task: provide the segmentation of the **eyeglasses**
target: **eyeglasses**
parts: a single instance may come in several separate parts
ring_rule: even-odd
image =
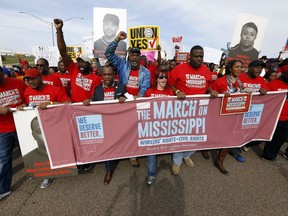
[[[41,67],[45,66],[45,64],[36,64],[36,67]]]
[[[166,69],[161,69],[160,72],[168,72],[170,70]]]
[[[157,78],[162,79],[164,79],[164,77],[167,81],[168,77],[166,76],[160,76]]]

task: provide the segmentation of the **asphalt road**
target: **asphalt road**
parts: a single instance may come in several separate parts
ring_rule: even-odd
[[[28,180],[23,169],[23,162],[18,148],[14,150],[13,171],[13,190],[12,194],[0,202],[0,215],[25,215],[29,216],[40,215],[66,216],[81,215],[99,215],[108,216],[112,215],[123,216],[134,215],[153,216],[163,215],[168,216],[177,215],[230,215],[262,215],[288,216],[288,161],[280,155],[278,157],[284,164],[278,167],[261,160],[258,156],[262,153],[263,144],[241,154],[246,158],[246,162],[240,163],[228,154],[224,163],[226,168],[230,173],[229,177],[222,174],[213,166],[212,160],[205,160],[198,151],[192,157],[195,164],[195,168],[190,168],[183,163],[179,176],[173,176],[170,171],[171,165],[171,155],[164,155],[158,156],[158,170],[156,183],[150,187],[146,183],[147,172],[146,157],[140,158],[141,168],[133,168],[127,160],[120,160],[110,185],[103,185],[105,170],[104,163],[98,163],[91,172],[83,173],[73,177],[64,177],[56,179],[52,182],[51,186],[45,189],[40,189],[41,179]],[[216,151],[211,151],[212,158],[216,158]],[[281,154],[288,143],[283,146]]]

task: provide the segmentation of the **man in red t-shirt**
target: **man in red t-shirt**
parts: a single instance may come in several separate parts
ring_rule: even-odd
[[[260,76],[261,73],[263,68],[267,65],[266,64],[259,60],[253,60],[248,66],[248,70],[246,74],[245,72],[239,75],[239,78],[243,85],[243,91],[246,92],[252,92],[250,93],[260,92],[260,95],[265,95],[267,92],[267,84],[263,77]]]
[[[14,108],[19,105],[25,103],[24,93],[26,86],[23,81],[17,79],[11,78],[4,78],[4,74],[1,66],[0,68],[0,200],[7,196],[11,193],[12,171],[12,163],[13,147],[17,140],[16,128],[15,126],[11,108]]]
[[[77,58],[77,64],[73,62],[70,56],[67,52],[67,49],[62,30],[63,26],[63,21],[60,19],[54,19],[54,25],[56,29],[57,41],[57,45],[64,64],[71,76],[71,98],[72,102],[82,102],[89,99],[93,96],[95,87],[101,84],[101,77],[96,75],[97,74],[92,73],[92,69],[91,64],[92,64],[92,60],[86,56],[82,55],[81,57]],[[87,171],[93,167],[92,164],[86,164],[82,166],[78,166],[78,170],[83,169]]]
[[[62,60],[58,62],[58,72],[56,74],[60,79],[67,95],[67,96],[71,97],[71,76],[67,70],[65,66],[63,61]]]
[[[168,80],[171,87],[174,93],[178,99],[185,99],[186,95],[205,94],[209,93],[213,97],[217,97],[218,93],[210,88],[210,86],[212,79],[211,73],[207,66],[203,65],[204,52],[203,48],[197,45],[191,48],[190,55],[190,62],[178,65],[171,72]],[[190,157],[195,151],[188,151],[186,152],[179,152],[173,154],[173,161],[172,172],[174,175],[178,175],[180,171],[180,167],[183,160],[189,167],[193,167],[194,163]]]
[[[62,82],[61,81],[59,77],[54,73],[49,73],[49,62],[44,58],[39,58],[37,61],[36,66],[37,70],[39,70],[42,75],[42,79],[45,84],[47,84],[55,86],[62,88],[63,88]]]
[[[67,49],[62,30],[63,26],[63,21],[59,19],[54,19],[54,25],[56,29],[57,38],[57,42],[58,48],[64,64],[71,76],[71,96],[72,102],[82,102],[87,99],[91,98],[94,92],[95,87],[101,84],[101,78],[92,73],[92,66],[91,68],[92,61],[86,56],[82,55],[79,59],[79,63],[77,64],[73,62],[70,56],[67,52]]]
[[[277,126],[271,141],[267,141],[265,144],[263,152],[261,159],[274,164],[275,165],[281,165],[281,163],[277,158],[278,152],[279,154],[280,149],[287,139],[288,137],[288,101],[286,100],[281,112]],[[279,79],[275,79],[268,84],[268,87],[270,91],[277,91],[288,90],[288,70],[284,71],[282,71],[280,76]],[[288,153],[287,148],[283,156],[287,159]]]
[[[28,105],[34,107],[38,106],[41,109],[46,109],[48,105],[50,105],[62,103],[70,103],[70,99],[66,94],[63,88],[62,88],[44,83],[42,79],[42,74],[37,69],[33,68],[34,69],[30,69],[26,70],[25,74],[24,79],[28,85],[24,93],[25,98]],[[54,178],[46,178],[42,180],[41,188],[47,188],[51,183],[53,179]],[[19,106],[18,108],[19,110],[23,110],[23,106]],[[24,162],[25,164],[25,159]]]

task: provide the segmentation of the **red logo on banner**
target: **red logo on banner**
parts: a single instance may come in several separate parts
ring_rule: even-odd
[[[223,97],[220,111],[220,115],[234,114],[247,112],[249,110],[251,102],[251,94],[235,94],[231,95],[226,95]]]

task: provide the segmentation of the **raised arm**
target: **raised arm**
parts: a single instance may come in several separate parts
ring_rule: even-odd
[[[159,44],[157,47],[158,54],[156,62],[156,66],[158,67],[161,63],[161,47]]]
[[[109,63],[116,67],[116,68],[119,73],[119,69],[122,64],[124,60],[116,55],[115,52],[116,49],[120,40],[123,40],[127,38],[127,34],[125,32],[121,31],[120,31],[116,37],[114,41],[111,42],[108,46],[105,52],[105,55]]]
[[[56,29],[57,41],[58,50],[59,50],[61,56],[65,66],[67,67],[72,61],[71,57],[68,55],[67,50],[66,43],[65,43],[62,29],[63,27],[63,21],[60,19],[54,19],[54,25]]]

